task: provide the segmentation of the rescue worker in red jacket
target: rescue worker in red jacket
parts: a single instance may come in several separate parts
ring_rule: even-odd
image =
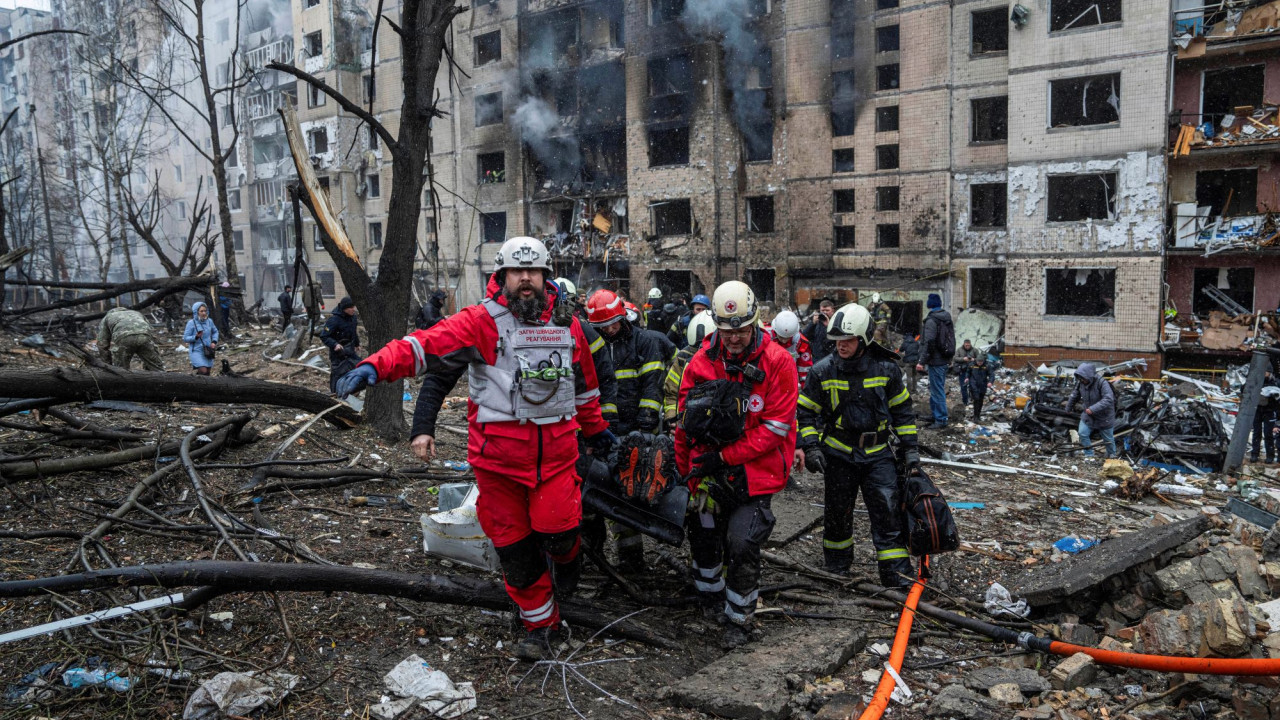
[[[516,655],[531,660],[552,657],[561,641],[559,611],[554,592],[570,593],[580,574],[579,533],[581,498],[575,467],[578,456],[577,430],[582,429],[594,451],[607,452],[616,442],[600,412],[598,383],[586,340],[578,319],[564,315],[561,326],[551,322],[558,288],[552,282],[547,247],[532,237],[514,237],[500,247],[484,300],[440,321],[436,325],[391,342],[339,380],[338,391],[343,397],[375,383],[468,365],[469,403],[468,459],[475,472],[480,492],[477,510],[481,527],[497,548],[507,590],[518,609],[528,635],[516,646]]]
[[[691,358],[682,375],[678,405],[683,421],[675,430],[677,469],[689,480],[692,510],[697,513],[688,524],[695,585],[708,609],[722,600],[726,624],[724,644],[731,647],[755,638],[753,616],[757,602],[761,553],[775,523],[770,498],[787,485],[796,441],[795,419],[798,390],[796,367],[788,353],[775,343],[757,325],[759,310],[755,295],[745,283],[730,280],[717,288],[711,302],[717,330]],[[717,381],[739,393],[746,410],[741,433],[737,439],[718,447],[699,437],[685,413],[694,387]]]
[[[802,388],[814,363],[808,339],[800,333],[800,320],[796,313],[789,310],[781,311],[773,320],[770,327],[773,340],[790,354],[797,366],[799,384]]]

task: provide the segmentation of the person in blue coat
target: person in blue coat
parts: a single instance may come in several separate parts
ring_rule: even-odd
[[[186,324],[183,336],[184,342],[188,344],[190,361],[195,373],[201,375],[209,375],[213,364],[213,357],[217,347],[220,335],[214,321],[210,318],[208,308],[204,302],[195,302],[192,307],[194,317]]]

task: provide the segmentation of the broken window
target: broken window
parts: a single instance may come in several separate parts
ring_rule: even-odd
[[[1204,71],[1201,110],[1205,121],[1219,123],[1224,115],[1235,114],[1235,108],[1250,108],[1249,112],[1263,104],[1264,65],[1241,66]]]
[[[479,184],[492,184],[505,182],[505,154],[501,152],[491,152],[477,154],[477,171]]]
[[[1080,221],[1092,219],[1107,220],[1114,218],[1117,173],[1100,173],[1096,174],[1049,176],[1047,185],[1049,221]]]
[[[1224,268],[1195,268],[1193,276],[1192,299],[1192,314],[1203,316],[1215,310],[1219,311],[1226,310],[1202,290],[1206,287],[1214,287],[1235,302],[1249,310],[1254,309],[1254,284],[1255,272],[1253,267],[1246,267]]]
[[[503,100],[502,91],[484,94],[475,96],[475,127],[501,123],[503,119]]]
[[[893,224],[877,224],[877,248],[882,249],[887,249],[898,248],[900,244],[900,232],[899,225],[895,223]]]
[[[482,226],[481,231],[482,243],[497,243],[504,242],[506,237],[507,216],[505,212],[494,212],[492,213],[480,213]]]
[[[474,63],[476,67],[501,60],[501,32],[496,30],[477,36],[473,39],[474,49]]]
[[[771,0],[747,0],[747,5],[746,10],[748,17],[760,17],[768,14],[771,9]]]
[[[244,251],[244,244],[243,231],[239,230],[233,230],[233,249],[236,251]]]
[[[1007,183],[984,183],[970,185],[970,226],[976,228],[1005,228],[1007,223]]]
[[[329,149],[328,142],[327,132],[325,128],[317,128],[307,132],[308,143],[310,147],[311,154],[316,155],[327,153]]]
[[[313,249],[317,251],[324,251],[325,249],[323,243],[322,234],[320,226],[318,224],[312,226]]]
[[[742,137],[745,161],[749,162],[768,161],[772,160],[774,125],[772,115],[765,115],[748,119],[743,122]]]
[[[970,141],[974,143],[991,142],[1007,142],[1008,136],[1008,96],[998,96],[971,100],[971,134]]]
[[[368,247],[374,249],[383,247],[383,228],[381,222],[371,222],[368,226]]]
[[[1045,270],[1045,315],[1088,317],[1114,317],[1115,289],[1115,268],[1061,268]]]
[[[687,235],[692,233],[692,219],[691,202],[687,199],[680,199],[656,202],[650,205],[653,221],[654,234],[658,236]]]
[[[651,276],[653,286],[658,287],[663,293],[664,299],[678,293],[687,295],[693,291],[693,283],[692,272],[685,270],[654,270]]]
[[[853,225],[836,225],[833,229],[835,248],[838,250],[842,249],[849,250],[855,249],[855,229]]]
[[[846,213],[855,212],[856,208],[855,203],[855,191],[852,189],[840,189],[833,191],[833,211],[836,213]]]
[[[1201,207],[1208,206],[1210,217],[1229,216],[1244,216],[1257,214],[1258,169],[1254,168],[1240,169],[1200,171],[1195,174],[1196,190],[1196,204]]]
[[[896,63],[892,64],[880,65],[876,67],[876,88],[878,91],[895,90],[899,88],[899,64]]]
[[[1008,22],[1005,7],[971,12],[971,55],[979,55],[991,53],[1004,53],[1008,51]]]
[[[969,293],[968,307],[975,308],[1001,314],[1005,312],[1005,290],[1006,272],[1005,268],[970,268],[968,289]]]
[[[1049,30],[1052,32],[1118,22],[1122,19],[1121,0],[1051,0],[1050,5]]]
[[[681,53],[668,56],[650,58],[648,62],[649,90],[649,110],[651,119],[666,119],[683,116],[688,107],[690,91],[693,83],[693,68],[688,54]]]
[[[876,10],[885,10],[899,7],[899,3],[898,0],[877,0],[876,5]]]
[[[582,135],[579,139],[579,147],[582,159],[581,181],[597,190],[626,187],[626,147],[625,128],[616,128],[596,133]]]
[[[759,302],[775,302],[775,288],[776,272],[772,267],[762,269],[746,269],[744,281],[752,290]]]
[[[899,130],[899,106],[887,106],[876,108],[876,132],[893,132]]]
[[[854,148],[841,148],[832,151],[833,165],[833,173],[854,172]]]
[[[876,27],[876,51],[880,53],[898,51],[900,47],[899,25]]]
[[[623,125],[626,118],[626,83],[625,68],[621,60],[593,66],[583,69],[580,74],[578,84],[582,98],[590,102],[582,102],[579,111],[583,123],[589,126]]]
[[[686,125],[664,129],[650,127],[648,131],[648,144],[650,167],[687,164],[689,160],[689,129]]]
[[[755,59],[747,69],[746,88],[751,89],[766,89],[772,87],[772,51],[768,48],[762,48],[756,55]]]
[[[854,41],[855,35],[852,27],[836,27],[833,25],[832,29],[831,44],[831,48],[833,59],[842,59],[852,57],[854,53],[855,42]]]
[[[369,74],[362,77],[362,81],[364,93],[363,97],[366,104],[376,101],[376,85],[373,74]]]
[[[886,170],[897,169],[899,166],[899,145],[896,144],[876,145],[876,169],[881,170]]]
[[[1120,73],[1115,73],[1050,81],[1050,128],[1095,125],[1120,122]]]
[[[658,25],[678,20],[684,10],[685,4],[685,0],[650,0],[650,25]]]
[[[846,136],[853,135],[856,123],[856,77],[854,71],[844,71],[832,73],[832,89],[831,112],[832,132],[833,136]]]
[[[747,231],[753,233],[770,233],[775,231],[774,200],[773,196],[746,197],[746,221]]]
[[[379,137],[376,131],[371,127],[366,127],[367,139],[367,149],[371,151],[377,151],[379,148]]]
[[[306,58],[318,57],[322,55],[323,51],[323,40],[321,30],[304,35],[303,42],[303,49]]]
[[[883,186],[876,188],[876,205],[875,209],[878,211],[895,211],[899,210],[899,206],[900,188],[896,186]]]
[[[562,11],[535,15],[528,22],[528,28],[524,34],[524,62],[535,68],[550,70],[576,63],[581,58],[578,46],[579,14],[576,9],[567,9]]]
[[[320,107],[326,104],[327,98],[326,94],[317,87],[313,85],[308,85],[308,107],[313,108]]]
[[[380,184],[380,175],[377,173],[373,173],[366,175],[366,187],[367,197],[372,198],[377,198],[381,197]]]

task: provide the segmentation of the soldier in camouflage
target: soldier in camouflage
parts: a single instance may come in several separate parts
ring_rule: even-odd
[[[102,359],[114,365],[128,369],[133,357],[138,356],[147,370],[158,371],[165,371],[162,358],[151,336],[151,326],[141,313],[125,308],[114,308],[105,315],[100,324],[97,339],[98,348]]]

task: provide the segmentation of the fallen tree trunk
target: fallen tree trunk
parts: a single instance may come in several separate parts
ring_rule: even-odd
[[[55,398],[62,402],[72,401],[121,400],[162,403],[178,401],[255,405],[266,404],[319,413],[338,403],[335,399],[307,389],[250,378],[219,376],[203,376],[161,372],[139,371],[132,372],[119,368],[100,369],[62,367],[39,370],[0,368],[0,385],[10,397]],[[344,405],[324,416],[330,423],[340,428],[352,427],[360,422],[360,413]]]
[[[345,592],[391,596],[417,601],[506,611],[514,606],[500,583],[463,576],[425,575],[337,566],[322,566],[291,563],[264,563],[217,561],[193,561],[105,569],[83,573],[26,580],[0,582],[0,597],[25,597],[90,589],[151,586],[169,589],[192,586],[205,586],[210,599],[214,593],[287,591],[302,592]],[[581,602],[561,603],[561,614],[570,624],[593,628],[603,628],[616,620]],[[612,625],[605,633],[668,649],[679,649],[679,644],[632,622],[624,621]]]
[[[140,280],[112,285],[96,293],[54,302],[49,304],[10,311],[4,314],[8,318],[16,318],[34,314],[68,308],[114,298],[126,294],[144,290],[152,290],[161,297],[180,290],[208,287],[213,281],[212,276],[206,276],[167,278]],[[140,307],[150,303],[144,301],[136,305]],[[150,296],[147,300],[155,301]]]

